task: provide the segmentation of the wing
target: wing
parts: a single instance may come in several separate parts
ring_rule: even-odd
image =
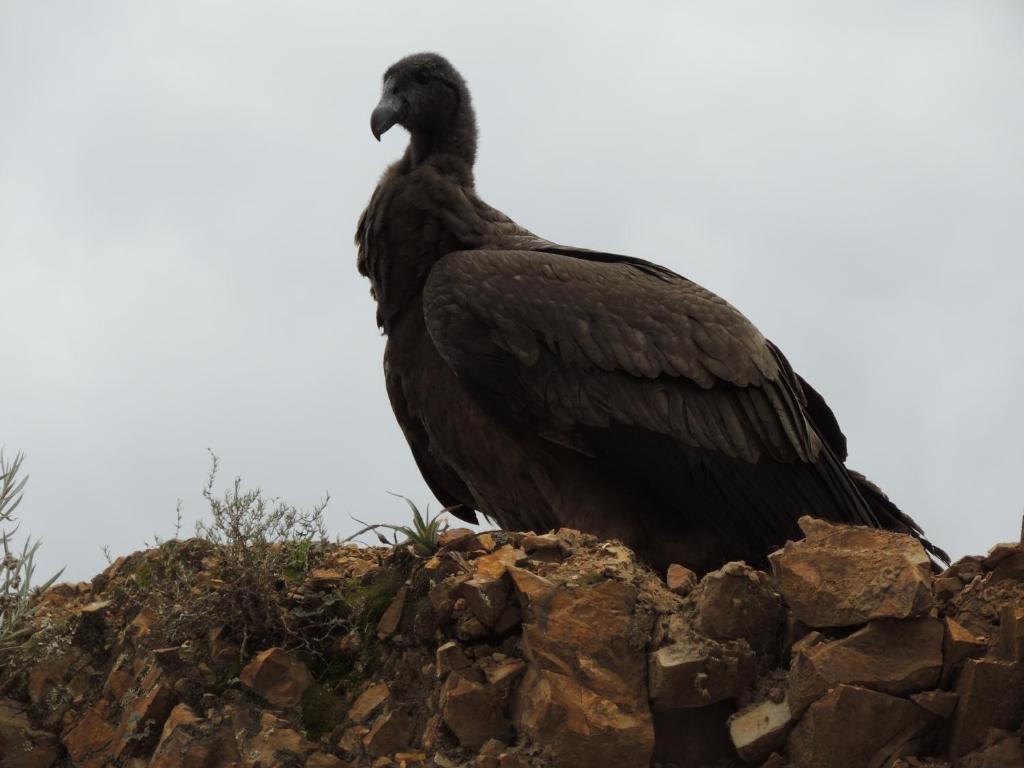
[[[718,296],[669,270],[638,260],[552,246],[551,251],[476,250],[450,253],[433,267],[423,293],[427,329],[441,355],[479,399],[503,419],[537,431],[551,440],[603,457],[723,534],[778,542],[797,534],[796,519],[805,512],[840,521],[879,525],[807,414],[799,383],[782,356],[743,315]]]

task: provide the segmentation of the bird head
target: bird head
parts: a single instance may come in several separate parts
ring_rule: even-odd
[[[408,130],[414,143],[425,149],[450,152],[456,149],[468,150],[475,155],[475,122],[468,89],[463,78],[444,57],[433,53],[419,53],[404,57],[387,69],[383,78],[383,90],[381,98],[371,115],[370,125],[372,133],[377,140],[394,125],[400,125]]]

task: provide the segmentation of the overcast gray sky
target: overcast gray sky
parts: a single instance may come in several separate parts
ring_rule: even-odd
[[[0,9],[0,444],[29,456],[23,530],[43,537],[42,570],[67,565],[70,578],[87,578],[102,567],[101,544],[123,554],[172,529],[176,499],[183,499],[187,530],[204,510],[200,494],[211,448],[223,458],[222,487],[236,474],[296,504],[309,505],[329,489],[331,530],[344,535],[357,527],[348,516],[395,522],[407,511],[387,490],[430,501],[391,413],[381,377],[382,349],[367,284],[356,272],[351,233],[381,171],[405,146],[401,129],[373,142],[367,124],[385,67],[410,51],[439,50],[461,70],[473,91],[481,132],[477,180],[480,195],[537,233],[556,241],[636,255],[666,264],[729,299],[760,327],[829,401],[850,441],[852,465],[871,476],[942,545],[958,556],[1018,536],[1024,496],[1024,308],[1024,6],[1019,2],[801,2],[513,3],[54,2],[2,0]]]

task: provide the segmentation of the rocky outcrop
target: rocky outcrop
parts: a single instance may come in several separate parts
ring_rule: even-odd
[[[771,574],[734,562],[700,579],[680,565],[656,575],[623,546],[567,530],[539,533],[447,531],[437,552],[425,558],[404,548],[327,547],[270,585],[275,599],[255,602],[253,622],[278,609],[271,624],[225,625],[212,599],[237,587],[218,576],[216,550],[200,542],[185,542],[121,559],[90,584],[58,585],[42,595],[30,647],[6,670],[0,708],[0,765],[30,768],[60,766],[373,768],[427,766],[449,768],[761,766],[765,768],[1006,768],[1022,766],[1021,721],[1024,710],[1024,548],[1009,543],[935,573],[917,541],[895,534],[804,519],[805,537],[771,555]],[[185,579],[174,590],[154,583],[155,572]]]

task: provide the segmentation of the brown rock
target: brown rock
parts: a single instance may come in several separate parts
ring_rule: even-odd
[[[949,752],[955,758],[971,751],[981,743],[990,728],[1013,730],[1019,727],[1024,706],[1024,672],[1020,664],[994,660],[983,660],[969,659],[965,663],[957,683],[956,691],[959,695],[959,702],[951,720],[949,735]]]
[[[391,603],[380,618],[377,629],[377,634],[378,638],[384,640],[389,638],[396,633],[400,625],[408,593],[408,587],[402,586],[398,591]]]
[[[473,561],[474,574],[476,578],[489,579],[499,579],[505,574],[507,569],[525,561],[526,557],[523,551],[506,544],[492,553],[482,556]]]
[[[278,647],[273,647],[257,654],[253,659],[242,671],[240,675],[241,682],[261,695],[275,707],[289,707],[298,704],[307,688],[313,683],[313,679],[305,665],[289,653]]]
[[[101,700],[87,710],[71,729],[65,733],[62,740],[76,768],[102,768],[112,761],[115,729],[106,719],[108,712],[107,703]]]
[[[219,744],[216,739],[209,739],[202,729],[202,720],[186,705],[180,704],[171,711],[165,722],[156,748],[148,764],[148,768],[213,768],[224,763],[218,751]]]
[[[789,700],[795,714],[799,716],[809,704],[837,685],[843,683],[895,694],[905,694],[937,687],[943,664],[943,623],[936,619],[922,618],[905,620],[875,620],[860,630],[840,640],[814,645],[794,657],[787,687]]]
[[[509,588],[509,582],[503,571],[501,575],[495,578],[478,575],[461,583],[454,594],[465,599],[468,610],[484,625],[489,628],[494,626],[505,609],[508,602]]]
[[[1003,660],[1012,661],[1024,661],[1024,609],[1010,605],[1003,605],[1000,615],[998,654]]]
[[[439,549],[451,551],[462,551],[462,548],[471,543],[476,544],[476,537],[473,530],[466,528],[453,528],[441,532],[438,536],[437,540]]]
[[[731,741],[726,722],[734,707],[732,701],[724,701],[706,707],[668,710],[658,710],[653,712],[656,737],[655,751],[652,764],[683,767],[696,766],[736,766],[740,761]]]
[[[731,716],[728,721],[730,737],[740,757],[748,763],[754,763],[762,761],[784,744],[787,735],[795,721],[787,701],[784,699],[777,703],[770,700],[766,700],[752,705]]]
[[[942,675],[942,684],[947,687],[951,684],[957,670],[967,658],[976,658],[984,655],[987,649],[987,644],[985,640],[976,636],[954,619],[948,617],[943,620],[944,626],[943,652],[944,658],[944,667]]]
[[[780,597],[769,585],[767,575],[741,562],[730,562],[720,569],[707,574],[701,582],[698,600],[697,626],[700,631],[716,640],[746,640],[754,650],[764,651],[777,642],[785,621],[786,613]]]
[[[451,674],[442,689],[440,696],[441,715],[445,723],[452,731],[462,746],[469,749],[476,749],[490,739],[500,739],[508,736],[510,732],[509,723],[503,712],[501,698],[497,691],[473,681],[459,673]]]
[[[360,753],[363,740],[370,730],[367,726],[353,726],[344,730],[338,740],[337,745],[338,749],[350,755]]]
[[[467,657],[460,644],[455,641],[448,641],[437,648],[435,656],[435,667],[437,677],[442,680],[453,671],[469,667],[471,662]]]
[[[70,651],[58,656],[38,661],[34,664],[29,672],[27,689],[31,703],[37,706],[45,702],[66,679],[71,668],[80,657],[78,651]]]
[[[526,664],[518,659],[507,659],[492,666],[486,667],[484,671],[486,679],[489,685],[497,687],[508,687],[526,670]]]
[[[314,752],[306,759],[305,768],[349,768],[349,764],[337,757],[328,753],[320,752]]]
[[[347,579],[346,574],[340,570],[327,568],[316,568],[311,571],[308,577],[309,586],[315,589],[330,590],[339,588]]]
[[[698,581],[696,574],[688,568],[679,564],[670,564],[667,570],[666,577],[666,584],[669,590],[682,596],[688,595],[696,585]]]
[[[567,557],[570,552],[569,547],[565,541],[554,533],[548,533],[543,535],[531,534],[526,535],[522,542],[523,549],[530,559],[546,562],[557,562]]]
[[[347,716],[350,721],[361,724],[366,723],[390,698],[390,691],[386,682],[379,682],[370,686],[360,694],[349,710]]]
[[[175,703],[175,695],[169,686],[159,683],[148,688],[144,694],[133,700],[124,708],[115,737],[114,756],[120,757],[141,752],[146,752],[156,744],[165,722]]]
[[[529,610],[535,605],[539,606],[551,598],[556,589],[555,584],[550,581],[527,570],[511,566],[507,571],[509,573],[518,603],[528,613],[524,613],[524,620],[530,620]]]
[[[992,572],[992,580],[1008,579],[1024,580],[1024,548],[1018,543],[1009,543],[995,545],[982,561],[983,567]]]
[[[704,643],[682,641],[659,649],[650,655],[648,677],[652,702],[655,709],[666,709],[699,707],[736,697],[752,683],[756,670],[754,655],[745,643]]]
[[[789,736],[788,752],[795,768],[879,768],[890,765],[891,761],[928,730],[932,722],[930,715],[910,701],[867,689],[844,685],[840,685],[823,698],[812,704]]]
[[[563,768],[591,766],[595,754],[608,764],[626,768],[647,768],[654,746],[653,724],[648,706],[644,654],[629,644],[637,591],[633,587],[611,579],[587,588],[556,588],[547,580],[516,568],[508,569],[521,604],[525,606],[522,645],[529,667],[517,690],[514,718],[519,733],[544,746],[546,756]]]
[[[245,753],[246,765],[255,768],[277,768],[282,765],[302,764],[309,747],[302,735],[293,729],[287,721],[277,717],[269,712],[262,712],[259,723],[259,730],[256,735],[247,740]]]
[[[999,729],[993,729],[988,732],[984,741],[979,749],[963,757],[957,764],[958,768],[1020,768],[1024,763],[1024,754],[1018,734],[1011,734]]]
[[[400,710],[390,710],[381,715],[362,739],[364,748],[372,756],[389,755],[407,748],[412,736],[412,724],[408,716]]]
[[[51,768],[57,761],[60,751],[56,737],[52,734],[34,729],[25,711],[19,704],[3,698],[0,702],[0,764],[8,768]]]
[[[834,627],[855,625],[879,618],[902,618],[926,615],[932,607],[930,561],[920,542],[910,536],[866,527],[834,525],[819,519],[804,517],[799,522],[807,538],[797,542],[791,542],[769,556],[775,578],[775,584],[797,619],[811,627]]]
[[[912,701],[931,713],[942,719],[948,719],[955,709],[960,696],[954,692],[939,690],[933,690],[912,694],[910,697]]]

